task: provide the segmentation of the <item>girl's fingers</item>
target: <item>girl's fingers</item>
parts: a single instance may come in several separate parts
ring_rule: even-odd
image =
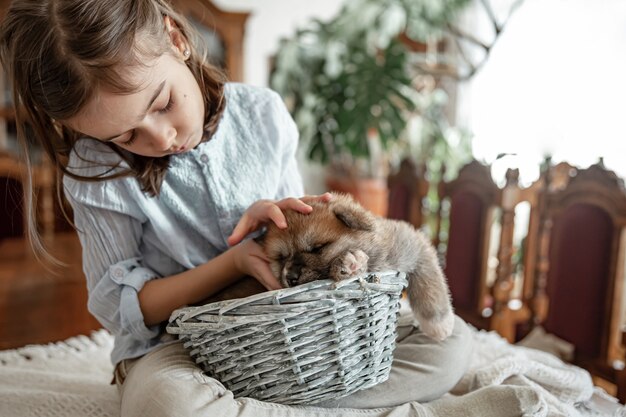
[[[286,219],[282,211],[289,209],[305,214],[310,213],[314,208],[306,203],[316,201],[323,202],[327,202],[331,200],[332,196],[329,192],[321,195],[305,196],[300,199],[296,198],[287,198],[276,202],[272,202],[268,200],[260,200],[252,206],[242,217],[227,240],[229,245],[233,246],[242,241],[245,236],[254,231],[262,224],[271,221],[276,224],[279,228],[286,228],[287,224]]]
[[[268,264],[265,262],[260,262],[257,269],[258,279],[264,287],[269,290],[275,290],[283,288],[276,278],[271,271]]]
[[[255,209],[247,211],[242,217],[233,230],[232,234],[227,238],[227,242],[231,247],[242,241],[248,234],[257,230],[260,226],[268,221],[272,221],[280,228],[286,228],[287,224],[286,219],[280,208],[277,204],[270,202],[264,202],[256,206]]]
[[[231,247],[237,244],[249,233],[253,231],[252,226],[250,223],[250,219],[249,214],[245,213],[235,227],[233,231],[229,237],[228,236],[227,242]]]
[[[307,195],[300,198],[300,200],[306,203],[315,202],[322,202],[326,203],[332,200],[332,194],[328,192],[325,193],[320,195]]]
[[[265,288],[271,291],[271,290],[275,290],[282,289],[282,287],[278,280],[269,272],[269,276],[268,277],[264,277],[262,283]]]
[[[301,213],[306,214],[310,213],[313,209],[312,207],[301,200],[296,198],[289,198],[278,201],[276,205],[282,210],[290,209]]]
[[[233,234],[227,238],[227,242],[229,246],[234,246],[241,242],[241,236]]]
[[[286,228],[287,224],[286,219],[281,209],[278,205],[274,204],[272,204],[269,208],[268,216],[270,220],[276,224],[279,228]]]

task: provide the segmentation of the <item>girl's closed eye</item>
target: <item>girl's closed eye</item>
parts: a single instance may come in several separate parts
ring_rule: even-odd
[[[171,110],[174,104],[174,101],[172,96],[170,94],[170,96],[166,105],[166,106],[161,109],[158,110],[160,114],[161,113],[166,113]]]
[[[174,100],[171,94],[164,108],[158,109],[158,112],[162,114],[165,113],[169,112],[172,108],[174,104]],[[136,139],[136,134],[134,130],[133,132],[132,130],[130,138],[125,141],[121,142],[122,145],[128,146],[132,145]]]
[[[132,144],[135,140],[136,138],[136,134],[134,130],[133,132],[132,130],[131,135],[128,140],[122,142],[122,144],[128,146]]]

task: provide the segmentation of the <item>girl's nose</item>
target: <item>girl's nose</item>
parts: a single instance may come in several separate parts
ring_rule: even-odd
[[[175,143],[176,133],[177,135],[176,129],[168,123],[162,123],[157,125],[153,128],[151,133],[152,141],[152,146],[158,151],[164,152],[169,150]]]

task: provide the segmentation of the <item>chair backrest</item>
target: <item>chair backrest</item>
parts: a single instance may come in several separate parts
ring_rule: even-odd
[[[424,164],[417,166],[414,162],[407,158],[402,161],[398,172],[388,177],[388,188],[389,192],[387,217],[391,219],[402,220],[409,222],[416,228],[420,228],[424,222],[423,203],[428,193],[429,183],[426,179],[426,168]]]
[[[520,190],[518,203],[524,201],[530,204],[530,211],[523,251],[524,257],[522,261],[524,278],[522,292],[522,300],[527,304],[532,298],[534,294],[535,275],[537,267],[539,244],[541,212],[540,207],[540,196],[546,192],[553,193],[561,190],[566,187],[571,179],[577,172],[577,168],[566,162],[561,162],[555,165],[551,165],[550,158],[544,162],[544,167],[539,178],[527,188]],[[548,182],[545,181],[549,176]]]
[[[473,319],[482,317],[483,311],[489,303],[489,290],[487,280],[487,272],[491,229],[494,209],[498,204],[500,197],[500,190],[491,178],[490,167],[474,160],[463,167],[459,172],[457,178],[449,182],[440,181],[438,190],[440,204],[437,213],[437,229],[434,240],[435,245],[439,248],[445,247],[444,258],[444,267],[456,311],[465,319],[476,325]],[[449,230],[445,234],[443,225],[447,219]],[[446,204],[450,206],[446,217],[443,208]]]
[[[543,170],[540,178],[527,187],[521,187],[518,182],[519,173],[518,169],[508,169],[506,175],[506,184],[502,190],[499,208],[501,212],[499,224],[501,228],[497,254],[497,264],[494,281],[491,289],[493,300],[493,315],[490,326],[511,342],[515,342],[527,334],[530,330],[531,313],[530,308],[534,295],[534,286],[539,247],[540,216],[539,203],[545,185],[551,193],[564,188],[577,169],[564,161],[552,167],[548,158],[544,164],[549,170]],[[546,185],[545,176],[550,174],[550,182]]]
[[[550,175],[546,177],[548,187],[544,187],[540,199],[539,207],[540,213],[538,258],[531,305],[534,324],[540,324],[549,332],[575,345],[576,361],[582,364],[594,362],[599,366],[610,368],[615,361],[623,361],[624,355],[621,340],[621,331],[624,267],[626,248],[626,193],[623,182],[612,172],[605,169],[601,162],[577,173],[563,189],[554,191],[549,190]]]

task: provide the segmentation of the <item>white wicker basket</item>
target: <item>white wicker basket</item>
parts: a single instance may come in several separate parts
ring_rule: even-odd
[[[404,273],[386,272],[355,277],[338,283],[331,280],[320,280],[291,288],[267,292],[244,298],[218,302],[198,307],[186,307],[173,312],[166,330],[181,339],[195,361],[208,375],[220,381],[238,397],[250,397],[265,401],[287,404],[310,404],[338,398],[383,382],[388,378],[395,346],[397,316],[401,293],[406,284]]]

